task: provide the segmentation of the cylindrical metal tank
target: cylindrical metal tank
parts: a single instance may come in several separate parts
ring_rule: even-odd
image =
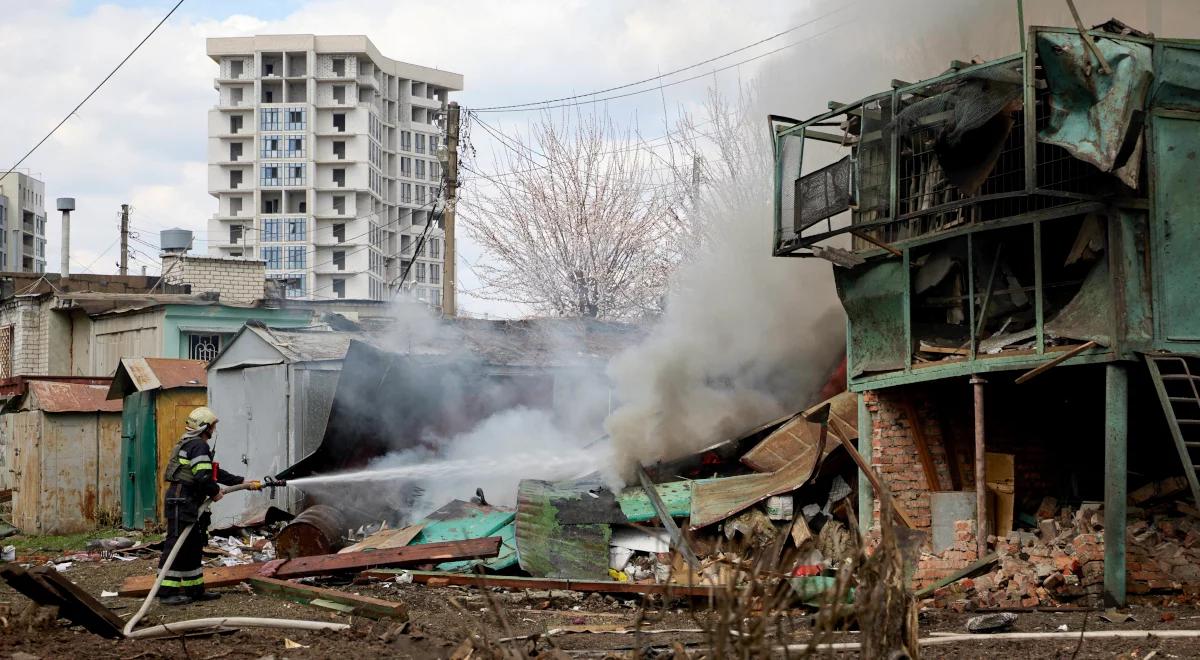
[[[345,527],[344,518],[338,510],[328,505],[315,505],[304,510],[279,532],[274,541],[277,558],[293,558],[334,553],[343,546],[341,532]]]

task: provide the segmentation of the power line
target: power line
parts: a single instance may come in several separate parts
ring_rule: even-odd
[[[827,34],[845,25],[837,24],[826,30],[753,57],[748,58],[698,75],[663,84],[658,86],[610,96],[592,99],[585,102],[574,102],[551,105],[528,107],[520,107],[509,110],[498,110],[472,109],[468,112],[518,112],[537,111],[571,107],[582,105],[589,105],[628,97],[650,92],[655,92],[665,88],[693,81],[767,57],[802,44]]]
[[[586,93],[571,96],[532,102],[497,106],[489,106],[470,109],[477,112],[519,111],[516,109],[545,109],[541,107],[528,107],[532,106],[540,106],[604,94],[655,81],[705,65],[749,49],[800,29],[846,9],[852,5],[845,5],[837,9],[800,24],[796,25],[747,45],[714,57],[666,73],[617,86]]]
[[[113,76],[170,17],[182,4],[185,0],[179,0],[171,9],[114,69],[76,106],[44,137],[12,166],[7,172],[0,176],[0,183],[16,169],[60,128]]]

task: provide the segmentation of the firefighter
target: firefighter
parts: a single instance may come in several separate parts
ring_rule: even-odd
[[[206,407],[198,407],[190,413],[185,423],[186,431],[169,456],[164,477],[168,483],[164,504],[167,526],[167,532],[160,560],[160,569],[179,540],[179,536],[188,525],[194,523],[194,527],[183,543],[172,565],[165,575],[158,595],[163,605],[181,605],[196,601],[218,599],[220,594],[205,592],[202,567],[202,550],[207,544],[210,513],[199,514],[205,499],[221,500],[221,485],[230,486],[244,483],[243,477],[231,474],[215,465],[212,447],[208,443],[215,430],[218,420],[212,410]],[[253,482],[251,490],[261,489],[259,482]]]

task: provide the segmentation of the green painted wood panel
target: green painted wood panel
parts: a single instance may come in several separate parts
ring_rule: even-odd
[[[155,391],[133,393],[123,400],[121,453],[122,477],[121,495],[123,527],[134,529],[143,529],[148,521],[156,521],[158,484],[161,478],[157,458],[155,414]]]

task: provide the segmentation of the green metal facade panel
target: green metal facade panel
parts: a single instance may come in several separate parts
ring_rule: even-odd
[[[658,517],[645,490],[640,487],[630,487],[622,491],[618,496],[618,503],[622,512],[630,522],[644,522]],[[686,517],[690,514],[692,481],[681,481],[660,484],[656,484],[655,488],[666,507],[673,517]]]
[[[613,494],[603,487],[597,477],[568,482],[549,482],[523,479],[518,486],[518,509],[516,517],[516,539],[520,567],[535,577],[568,577],[608,580],[608,548],[612,529],[606,521],[627,523],[617,506]]]
[[[839,296],[846,312],[850,339],[848,373],[853,377],[869,371],[889,371],[905,368],[908,351],[906,340],[907,299],[906,294],[907,279],[902,261],[885,260],[868,263],[853,269],[834,268],[835,279]]]
[[[1133,351],[1142,351],[1150,348],[1154,333],[1153,324],[1152,290],[1149,275],[1149,251],[1150,245],[1148,216],[1145,210],[1114,209],[1108,226],[1113,235],[1109,242],[1113,252],[1114,282],[1119,298],[1117,313],[1118,326],[1117,335],[1117,347],[1122,356],[1129,357]]]
[[[1156,67],[1156,80],[1152,95],[1152,101],[1155,106],[1181,109],[1200,110],[1200,50],[1193,48],[1159,46],[1160,54]]]
[[[310,310],[296,309],[244,308],[218,305],[167,305],[165,309],[163,325],[163,358],[189,358],[188,332],[180,328],[192,327],[210,329],[231,335],[235,333],[248,321],[260,321],[269,326],[278,327],[302,327],[311,324],[312,314]]]
[[[147,520],[156,520],[158,467],[156,441],[155,391],[135,392],[124,398],[122,416],[122,468],[123,479],[121,488],[122,518],[123,527],[134,529],[143,529]]]
[[[1157,173],[1153,188],[1155,217],[1153,225],[1156,250],[1156,285],[1158,294],[1155,298],[1160,345],[1167,346],[1200,342],[1200,260],[1196,255],[1200,242],[1200,146],[1200,113],[1193,119],[1158,114],[1152,118],[1153,142],[1152,167]]]

